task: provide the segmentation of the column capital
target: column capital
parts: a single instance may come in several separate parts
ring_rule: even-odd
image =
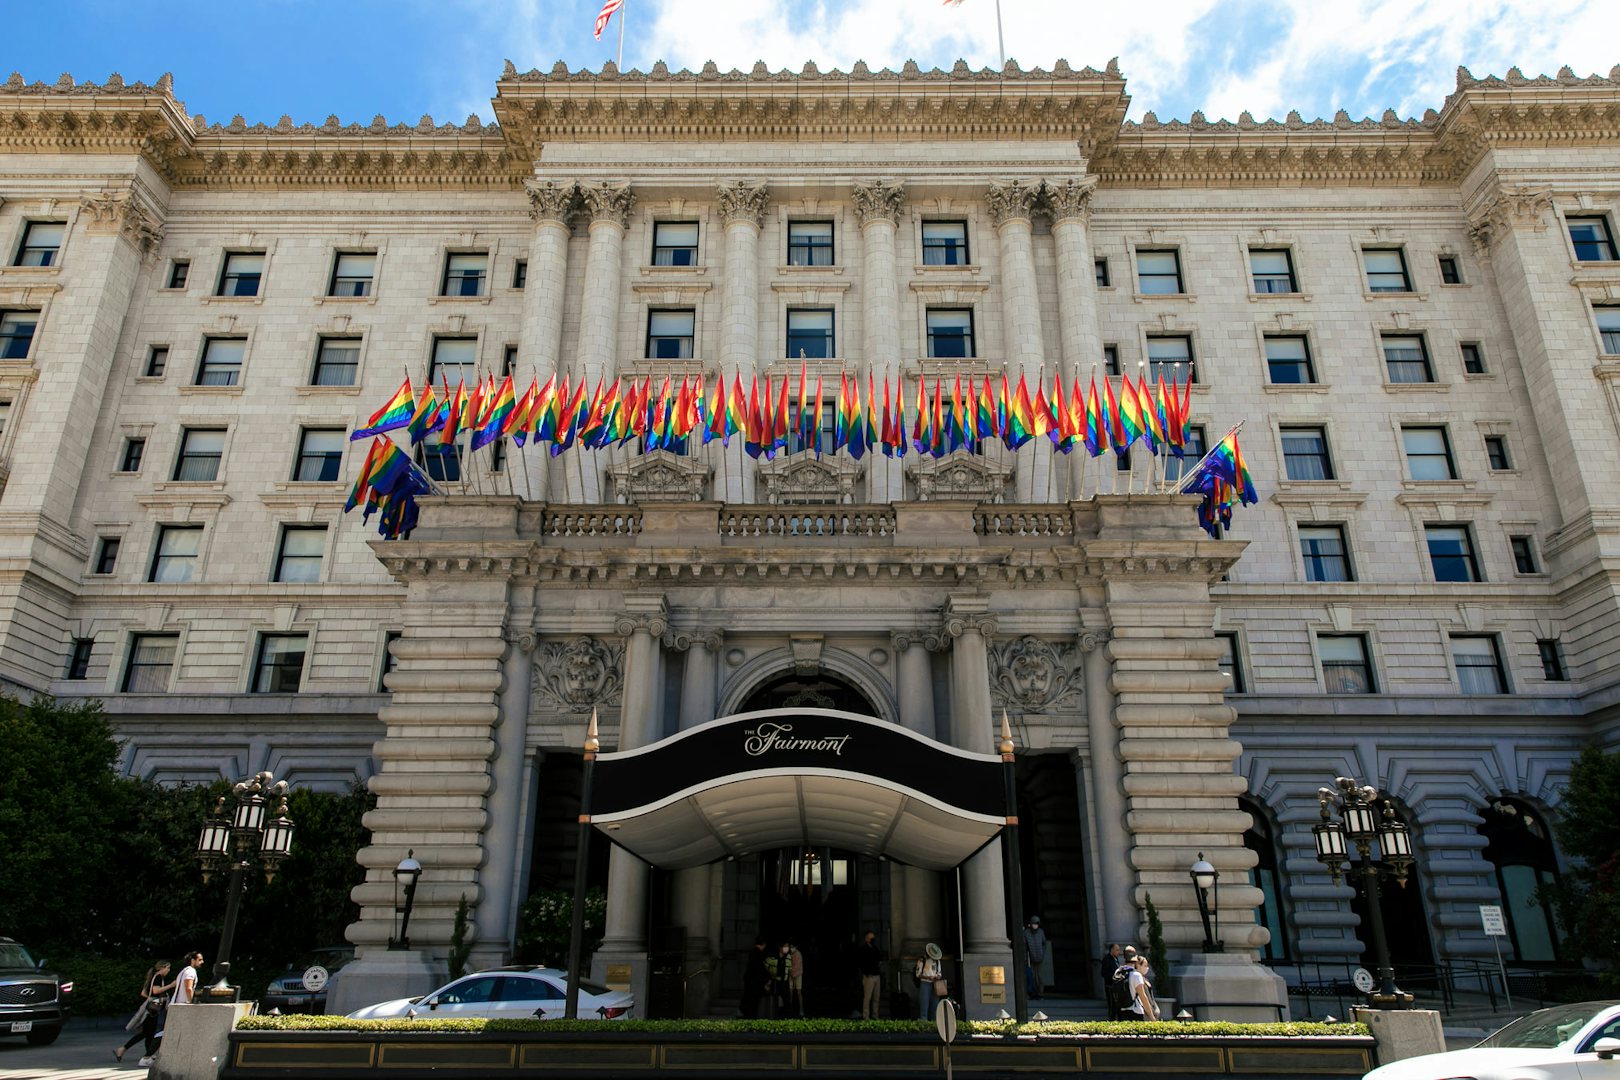
[[[579,195],[593,222],[608,221],[615,223],[622,229],[627,229],[630,212],[636,199],[629,182],[602,181],[599,185],[579,185]]]
[[[998,619],[988,611],[988,600],[983,597],[960,597],[954,596],[949,598],[943,613],[942,626],[944,635],[952,639],[958,639],[971,632],[987,637],[997,631]]]
[[[1110,632],[1104,628],[1094,630],[1085,630],[1080,633],[1077,640],[1080,650],[1085,653],[1091,653],[1105,646],[1111,638]]]
[[[660,640],[669,628],[669,611],[663,595],[653,596],[630,596],[625,598],[626,611],[615,617],[614,632],[626,637],[638,632],[645,632]]]
[[[942,650],[947,642],[941,627],[919,627],[914,629],[890,632],[891,647],[897,653],[903,653],[915,646],[925,651],[933,652]]]
[[[578,184],[573,182],[563,183],[550,180],[531,180],[524,181],[524,188],[530,202],[529,217],[537,224],[545,222],[557,222],[565,225],[578,208],[580,199]]]
[[[737,222],[752,224],[757,228],[762,227],[769,196],[768,186],[764,181],[753,183],[740,179],[730,183],[717,184],[717,198],[724,223],[728,225]]]
[[[718,630],[705,630],[697,628],[667,629],[661,636],[662,645],[678,652],[684,652],[696,646],[717,654],[723,643],[723,632]]]
[[[1092,174],[1076,178],[1072,177],[1057,181],[1043,181],[1044,196],[1055,223],[1070,219],[1078,219],[1083,225],[1089,222],[1092,198],[1098,186],[1098,178]]]
[[[984,196],[994,225],[998,228],[1009,222],[1019,220],[1028,221],[1033,215],[1042,190],[1040,182],[1015,179],[1003,181],[991,181]]]
[[[145,256],[156,251],[164,235],[164,224],[150,203],[133,188],[121,190],[107,190],[84,196],[79,201],[90,216],[87,232],[121,235]]]
[[[1481,201],[1468,215],[1471,239],[1478,254],[1487,257],[1492,241],[1500,239],[1516,228],[1527,227],[1539,232],[1547,227],[1546,213],[1553,205],[1551,188],[1501,187]]]
[[[521,630],[515,630],[509,629],[504,636],[508,644],[523,654],[532,654],[538,646],[539,636],[533,629]]]
[[[856,182],[853,188],[854,211],[861,226],[879,222],[898,224],[900,208],[904,200],[904,183],[899,181]]]

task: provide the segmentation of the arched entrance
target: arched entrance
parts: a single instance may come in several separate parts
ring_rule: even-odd
[[[1484,821],[1477,830],[1488,841],[1483,856],[1492,864],[1503,905],[1512,952],[1517,961],[1530,964],[1551,964],[1558,960],[1558,936],[1550,907],[1537,896],[1539,887],[1556,883],[1558,876],[1557,857],[1543,815],[1528,803],[1512,798],[1494,799],[1483,811]]]
[[[808,675],[789,673],[763,683],[752,692],[738,711],[743,712],[787,708],[820,708],[871,716],[881,715],[864,693],[852,684],[827,673]]]
[[[1240,798],[1239,807],[1250,815],[1251,826],[1244,833],[1244,846],[1256,854],[1257,864],[1249,873],[1250,884],[1262,890],[1263,902],[1257,914],[1272,938],[1261,952],[1262,960],[1285,961],[1291,959],[1291,949],[1281,902],[1283,892],[1278,847],[1269,814],[1263,806],[1251,799]]]

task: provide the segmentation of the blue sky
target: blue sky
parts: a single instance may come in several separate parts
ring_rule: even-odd
[[[104,0],[58,0],[15,4],[7,14],[5,67],[51,82],[64,72],[98,81],[114,70],[133,82],[173,71],[177,97],[212,121],[275,122],[284,112],[297,121],[367,121],[380,112],[391,120],[490,118],[489,98],[504,59],[548,70],[556,60],[594,69],[615,55],[617,22],[595,43],[591,27],[601,0],[248,0],[151,4]],[[1526,74],[1553,73],[1566,63],[1580,74],[1607,73],[1620,59],[1620,4],[1612,0],[1341,0],[1159,0],[1150,4],[1090,4],[1074,0],[1000,0],[1007,53],[1025,67],[1049,67],[1057,58],[1100,67],[1116,55],[1129,81],[1133,119],[1152,109],[1164,120],[1202,109],[1212,119],[1248,110],[1261,119],[1296,109],[1309,118],[1344,108],[1357,118],[1393,107],[1404,117],[1441,104],[1461,63],[1480,76],[1519,65]],[[961,56],[975,67],[997,65],[996,0],[966,0],[957,8],[936,0],[626,0],[625,66],[646,69],[656,60],[696,69],[707,59],[746,70],[757,60],[796,71],[810,58],[824,71],[863,59],[876,69],[909,60],[946,68]]]

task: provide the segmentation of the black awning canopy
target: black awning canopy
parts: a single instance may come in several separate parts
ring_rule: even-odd
[[[750,713],[718,719],[637,750],[599,755],[594,767],[591,821],[614,841],[648,863],[668,870],[702,865],[727,857],[789,847],[835,847],[936,870],[953,868],[996,835],[1006,822],[1000,760],[994,755],[963,752],[879,719],[825,710],[794,709]]]

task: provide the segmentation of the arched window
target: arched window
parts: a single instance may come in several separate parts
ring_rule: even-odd
[[[1544,816],[1532,806],[1517,799],[1501,798],[1492,801],[1481,811],[1485,820],[1477,829],[1487,842],[1483,857],[1493,865],[1503,905],[1513,955],[1522,963],[1552,963],[1558,960],[1558,937],[1550,906],[1537,897],[1537,889],[1558,879],[1557,859]]]
[[[1270,931],[1271,940],[1262,950],[1262,960],[1286,961],[1292,956],[1281,900],[1283,890],[1275,834],[1265,809],[1257,803],[1245,799],[1240,801],[1240,807],[1249,814],[1251,823],[1244,835],[1244,845],[1258,856],[1257,864],[1249,873],[1250,884],[1261,890],[1264,898],[1259,914],[1261,923]]]

